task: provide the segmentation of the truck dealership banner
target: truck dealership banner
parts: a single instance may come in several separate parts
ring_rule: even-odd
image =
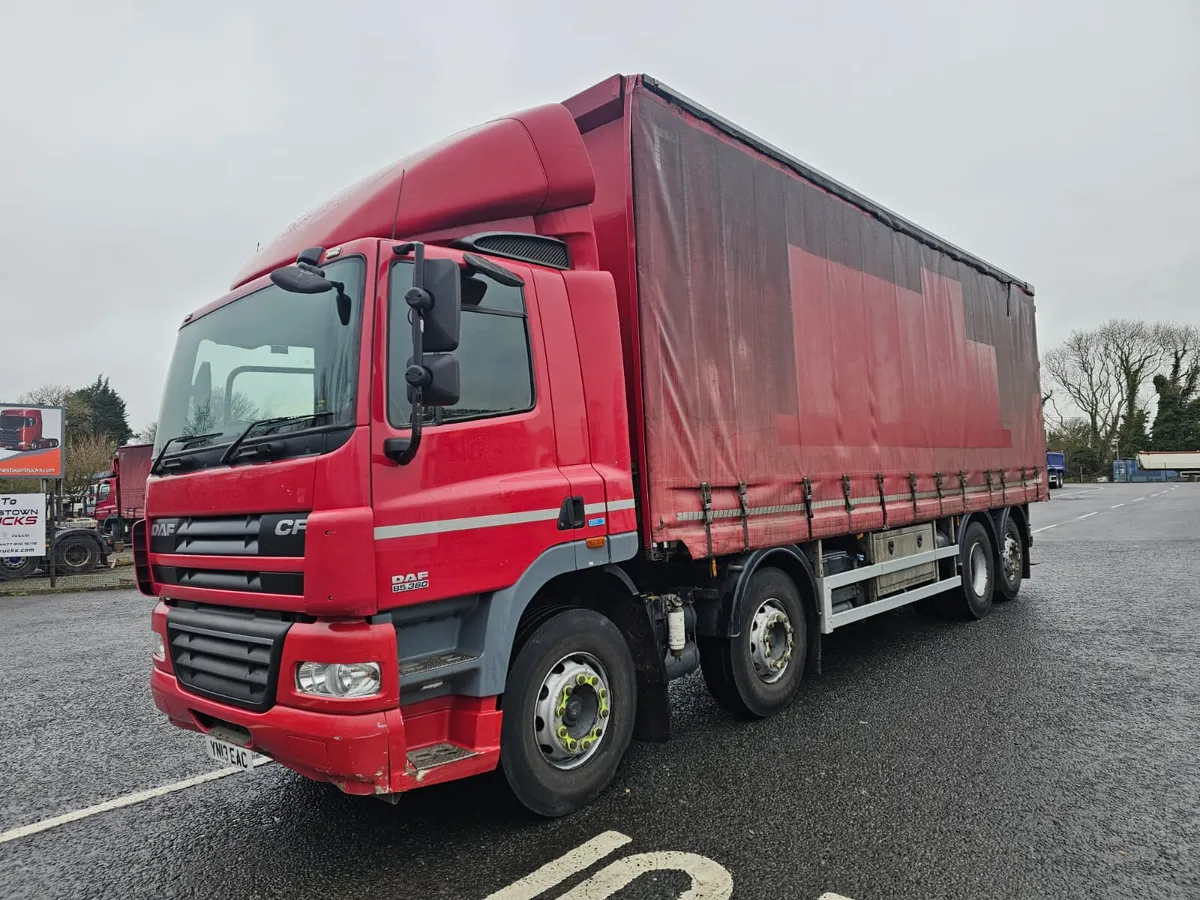
[[[63,445],[64,439],[64,417],[62,408],[23,404],[0,404],[0,477],[62,478],[64,469]]]
[[[46,535],[45,496],[39,493],[29,494],[0,494],[0,557],[39,557],[44,555]]]

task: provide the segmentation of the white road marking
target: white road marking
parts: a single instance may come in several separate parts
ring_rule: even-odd
[[[562,896],[559,900],[604,900],[611,897],[643,874],[653,871],[680,871],[688,874],[691,880],[691,887],[677,896],[676,900],[728,900],[733,891],[732,875],[726,869],[711,859],[697,854],[674,851],[664,851],[637,854],[622,858],[610,864]]]
[[[1054,528],[1059,527],[1059,524],[1052,524],[1033,530],[1032,534],[1037,534]]]
[[[1119,503],[1109,508],[1111,509],[1115,509],[1123,507],[1126,504],[1122,503]]]
[[[850,900],[852,899],[842,895],[830,892],[825,892],[817,900]]]
[[[1131,502],[1139,502],[1147,498],[1143,497],[1138,497],[1140,498],[1136,498]]]
[[[121,796],[89,807],[46,819],[0,833],[0,845],[105,812],[138,804],[161,796],[246,771],[239,767],[229,767],[209,772],[170,784]],[[255,762],[255,767],[274,762],[265,758]]]
[[[1081,515],[1077,517],[1077,520],[1085,519],[1098,514],[1098,511],[1093,511],[1086,514]]]
[[[531,900],[575,874],[584,870],[621,847],[631,842],[632,838],[615,831],[607,831],[595,837],[511,884],[489,895],[485,900]]]

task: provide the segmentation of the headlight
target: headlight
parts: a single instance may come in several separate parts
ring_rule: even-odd
[[[323,664],[304,661],[298,667],[296,677],[297,688],[301,692],[325,697],[342,698],[353,698],[366,697],[379,693],[381,685],[381,667],[377,662]]]
[[[152,632],[154,640],[152,654],[153,659],[160,662],[165,661],[165,647],[163,638],[161,634],[156,631]]]

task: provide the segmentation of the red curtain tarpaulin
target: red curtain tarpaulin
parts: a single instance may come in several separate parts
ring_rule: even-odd
[[[832,194],[788,167],[637,83],[631,103],[633,186],[649,509],[644,519],[652,541],[683,541],[694,556],[718,553],[797,540],[874,529],[894,525],[961,511],[1024,502],[1045,495],[1045,460],[1033,299],[1022,284],[1010,282],[898,230],[867,209]],[[712,527],[705,530],[704,483],[711,493]]]

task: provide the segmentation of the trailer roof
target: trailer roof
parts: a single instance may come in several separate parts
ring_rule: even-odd
[[[1005,283],[1012,284],[1033,295],[1033,286],[921,227],[727,120],[658,80],[643,74],[640,80],[647,89],[721,131],[782,164],[817,186],[862,210],[894,230]]]

